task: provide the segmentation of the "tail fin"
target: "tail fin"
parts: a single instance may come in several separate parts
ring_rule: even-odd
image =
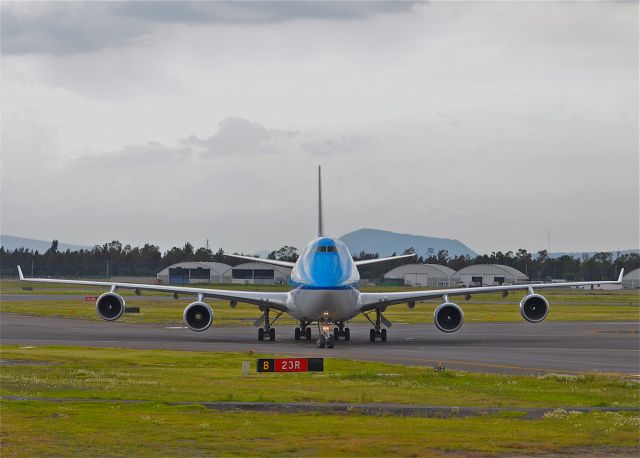
[[[324,237],[323,220],[322,196],[321,175],[321,166],[318,166],[318,220],[317,237]]]

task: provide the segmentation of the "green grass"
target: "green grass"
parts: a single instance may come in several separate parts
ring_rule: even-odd
[[[571,406],[640,406],[640,394],[638,381],[598,376],[511,376],[435,371],[418,367],[326,359],[324,373],[241,375],[241,361],[259,356],[237,353],[222,353],[54,347],[21,348],[14,346],[1,346],[1,359],[20,363],[2,366],[0,373],[0,392],[4,395],[87,399],[79,402],[0,401],[0,455],[5,456],[92,456],[249,455],[428,456],[454,453],[535,455],[551,453],[602,453],[635,455],[639,451],[638,432],[640,417],[637,413],[571,413]],[[252,401],[385,402],[488,407],[542,407],[550,410],[542,419],[524,420],[521,413],[511,412],[465,418],[406,418],[388,415],[381,416],[231,412],[211,411],[200,405],[174,406],[166,404],[173,401],[232,401]],[[147,402],[137,404],[92,402],[92,399],[139,399]]]
[[[132,399],[154,401],[240,401],[283,402],[287,401],[412,403],[438,405],[496,407],[640,406],[640,386],[636,380],[592,375],[580,376],[510,376],[449,371],[436,372],[429,368],[327,358],[325,362],[325,373],[241,375],[242,360],[250,360],[255,365],[256,354],[238,353],[191,352],[161,350],[138,350],[67,347],[44,347],[26,348],[7,345],[0,347],[2,360],[35,361],[48,363],[35,365],[4,365],[0,374],[0,394],[6,395],[97,399]]]
[[[57,404],[38,402],[3,401],[0,412],[2,416],[1,456],[192,456],[229,455],[252,456],[264,455],[359,456],[430,456],[454,453],[482,454],[538,455],[552,453],[587,453],[600,451],[619,456],[625,454],[632,456],[638,451],[638,430],[640,419],[637,415],[624,413],[601,413],[556,415],[537,420],[521,420],[498,415],[467,418],[442,419],[383,416],[254,413],[248,412],[226,413],[211,411],[199,406],[170,406],[154,403],[135,405],[120,404],[70,403]]]

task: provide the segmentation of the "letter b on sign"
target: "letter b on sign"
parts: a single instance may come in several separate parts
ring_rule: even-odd
[[[260,359],[260,357],[257,361],[257,372],[274,372],[274,359]]]

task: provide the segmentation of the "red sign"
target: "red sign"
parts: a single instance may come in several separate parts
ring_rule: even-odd
[[[258,359],[257,364],[257,372],[298,372],[319,371],[323,371],[323,362],[322,358],[277,358],[273,359]]]
[[[96,296],[85,296],[85,301],[89,302],[93,302],[97,301],[98,297]]]

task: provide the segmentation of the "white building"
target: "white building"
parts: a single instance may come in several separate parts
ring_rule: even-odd
[[[640,288],[640,267],[629,272],[623,277],[622,284],[623,288],[628,289],[635,289]]]
[[[445,287],[450,286],[451,277],[455,274],[454,270],[445,266],[434,264],[407,264],[395,268],[391,270],[384,275],[384,282],[399,285],[414,286]]]
[[[489,286],[507,284],[516,284],[528,281],[528,277],[523,273],[514,268],[505,265],[491,264],[476,264],[461,269],[453,275],[451,285],[480,286]]]
[[[157,274],[157,279],[159,283],[166,284],[181,284],[204,283],[231,283],[232,279],[231,265],[215,262],[182,262],[170,266],[164,269]]]

